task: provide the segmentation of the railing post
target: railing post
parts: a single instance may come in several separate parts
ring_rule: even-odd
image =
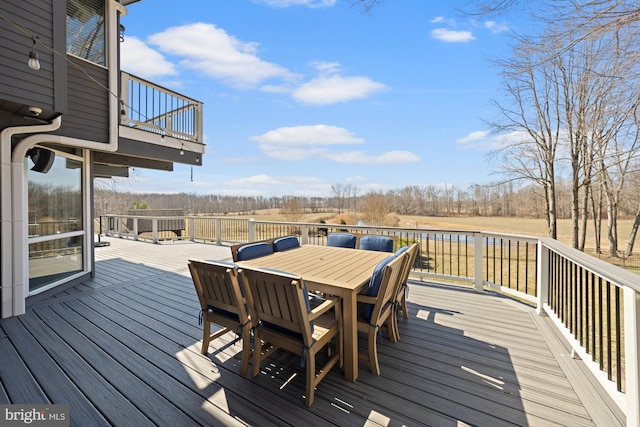
[[[190,241],[195,242],[195,218],[191,217],[187,219],[189,220],[188,221],[190,234]]]
[[[153,243],[158,243],[159,239],[158,238],[158,219],[154,217],[153,219],[152,217],[152,235]]]
[[[134,217],[133,220],[133,239],[137,241],[138,239],[138,218]]]
[[[249,219],[248,222],[248,241],[251,242],[256,240],[256,238],[255,219]]]
[[[121,81],[120,90],[120,96],[121,100],[120,109],[120,117],[119,124],[126,123],[131,113],[129,107],[129,87],[130,77],[128,73],[121,71],[120,76]]]
[[[309,242],[309,226],[307,225],[302,225],[301,228],[301,233],[300,240],[302,245],[308,244]]]
[[[222,221],[220,218],[216,218],[215,221],[215,234],[216,242],[219,246],[220,245],[222,241]]]
[[[478,292],[484,292],[483,265],[483,254],[482,233],[474,233],[474,290]]]
[[[624,349],[626,392],[626,426],[640,426],[640,394],[639,390],[640,386],[640,340],[638,334],[640,331],[640,294],[634,290],[625,286],[623,295],[624,301]]]
[[[549,302],[549,285],[550,250],[545,246],[541,240],[538,240],[537,247],[537,255],[536,280],[538,285],[537,290],[537,306],[536,311],[539,315],[544,313],[544,305]]]
[[[119,216],[116,217],[116,226],[117,234],[119,238],[122,238],[122,224],[123,218]]]

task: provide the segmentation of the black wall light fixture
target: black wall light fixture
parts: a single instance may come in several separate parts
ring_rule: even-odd
[[[53,164],[55,159],[55,154],[53,151],[43,148],[39,147],[35,147],[28,150],[27,154],[35,165],[30,169],[37,172],[46,173],[49,171]]]

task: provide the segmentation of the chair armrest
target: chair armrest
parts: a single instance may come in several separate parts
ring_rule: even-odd
[[[309,314],[309,320],[313,320],[319,317],[326,312],[331,308],[334,307],[340,298],[332,297],[326,300],[322,303],[313,309]]]
[[[358,294],[357,297],[357,302],[367,303],[371,304],[375,304],[377,301],[377,297],[375,296],[370,296],[362,294]]]

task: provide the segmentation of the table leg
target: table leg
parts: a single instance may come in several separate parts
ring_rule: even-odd
[[[357,320],[357,311],[356,292],[347,294],[343,296],[343,323],[344,345],[344,366],[345,378],[349,381],[356,382],[358,375],[358,343]]]

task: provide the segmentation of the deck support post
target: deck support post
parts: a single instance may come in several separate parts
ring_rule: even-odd
[[[256,241],[256,231],[255,218],[254,220],[253,218],[248,220],[248,241],[251,242]]]
[[[222,241],[222,221],[220,218],[216,218],[218,219],[215,219],[215,234],[216,242],[219,246],[220,245]]]
[[[536,268],[537,294],[537,304],[536,311],[538,315],[544,314],[544,305],[549,302],[549,268],[550,264],[549,260],[550,254],[549,250],[540,239],[537,244],[537,263]]]
[[[157,218],[153,218],[152,221],[152,235],[153,243],[157,243],[159,242],[158,233],[158,220]]]
[[[484,292],[483,267],[483,257],[482,253],[483,247],[483,238],[482,233],[474,233],[474,290],[477,292]]]

